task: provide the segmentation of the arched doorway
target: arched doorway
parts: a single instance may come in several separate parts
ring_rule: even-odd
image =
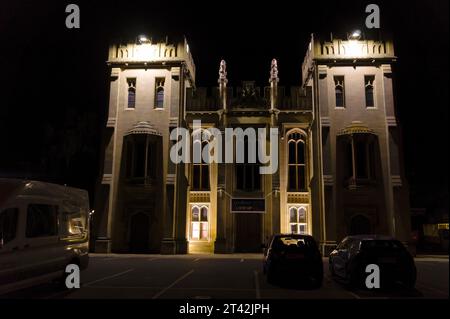
[[[149,249],[149,218],[147,214],[141,212],[141,213],[134,214],[131,218],[130,225],[130,252],[135,253],[148,253]]]
[[[365,216],[360,214],[353,217],[352,217],[350,225],[350,235],[367,234],[371,234],[371,225],[370,220]]]

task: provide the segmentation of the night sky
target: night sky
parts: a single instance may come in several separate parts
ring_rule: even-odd
[[[429,211],[448,208],[448,32],[448,1],[310,1],[252,1],[186,1],[178,3],[173,1],[75,1],[0,1],[0,53],[2,74],[0,78],[0,143],[2,152],[0,158],[0,176],[27,177],[67,184],[88,189],[92,200],[94,187],[99,175],[102,134],[107,120],[109,72],[106,63],[109,44],[116,39],[132,39],[142,33],[150,36],[175,35],[186,35],[197,67],[197,86],[217,86],[218,62],[223,58],[227,61],[230,85],[235,86],[242,80],[256,80],[258,85],[267,85],[271,58],[278,58],[280,86],[300,85],[301,65],[311,32],[343,34],[357,28],[367,35],[392,34],[399,59],[395,68],[398,116],[403,128],[407,178],[410,184],[413,207],[427,207]],[[381,30],[375,33],[364,28],[365,8],[368,3],[377,3],[381,9]],[[81,29],[67,29],[65,25],[65,6],[70,3],[79,4],[81,12]]]

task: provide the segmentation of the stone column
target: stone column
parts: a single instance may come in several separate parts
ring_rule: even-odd
[[[226,91],[227,81],[226,63],[223,59],[220,63],[218,84],[219,83],[220,98],[222,110],[222,115],[220,123],[222,138],[222,162],[218,164],[218,184],[217,201],[217,224],[216,239],[214,247],[214,253],[225,253],[229,252],[227,248],[226,228],[228,211],[227,201],[229,200],[226,190],[226,164],[224,163],[225,159],[225,129],[227,125],[227,89]]]

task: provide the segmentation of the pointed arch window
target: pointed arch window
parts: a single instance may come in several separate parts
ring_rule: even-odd
[[[207,206],[194,205],[191,209],[191,219],[190,240],[208,240],[209,230],[209,210]]]
[[[299,207],[295,206],[291,206],[289,209],[289,231],[294,234],[307,234],[308,230],[307,229],[307,212],[305,207],[301,206]]]
[[[344,77],[342,76],[336,76],[334,77],[335,89],[335,99],[336,107],[345,107],[345,94],[344,81]]]
[[[155,83],[155,100],[154,105],[155,109],[160,109],[164,108],[164,87],[165,79],[163,78],[156,78]]]
[[[133,109],[135,108],[136,100],[136,78],[129,78],[127,79],[128,89],[128,93],[127,108],[131,108]]]
[[[306,153],[305,138],[303,134],[299,132],[295,132],[288,135],[288,191],[296,192],[300,192],[307,191],[306,164]]]
[[[371,107],[375,107],[374,96],[374,76],[365,76],[365,95],[366,107],[370,108]]]
[[[193,163],[192,168],[192,190],[197,191],[210,191],[209,172],[209,159],[204,159],[200,152],[201,159],[199,163]],[[201,153],[203,149],[208,146],[208,141],[199,142],[201,141],[194,141],[194,145],[193,152],[200,150]]]

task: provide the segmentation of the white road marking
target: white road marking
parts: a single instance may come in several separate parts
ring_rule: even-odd
[[[245,261],[244,260],[243,258],[241,259],[240,260],[241,263]]]
[[[177,279],[170,285],[165,288],[158,293],[152,297],[152,299],[156,299],[159,297],[171,288],[184,279],[190,275],[194,272],[194,270],[190,270],[190,271]]]
[[[128,270],[118,273],[117,273],[113,275],[101,278],[87,283],[82,285],[82,287],[87,287],[96,283],[106,280],[118,277],[123,275],[132,271],[134,271],[134,269],[128,269]]]
[[[350,294],[355,298],[357,299],[361,299],[361,296],[357,295],[357,294],[351,291],[345,291]]]
[[[200,258],[196,258],[193,262],[196,262],[200,260]]]
[[[420,283],[416,283],[416,287],[420,288],[418,289],[423,289],[428,290],[432,292],[440,294],[447,297],[449,296],[449,293],[436,288],[425,286],[424,284]]]
[[[102,281],[120,276],[129,272],[133,271],[135,269],[128,269],[128,270],[109,276],[92,281],[81,285],[82,288],[91,286],[91,285]],[[72,289],[68,290],[65,290],[52,294],[48,296],[44,297],[44,299],[51,299],[55,298],[59,296],[62,296],[66,294],[69,294],[78,290],[79,289]]]
[[[254,271],[255,281],[255,287],[256,295],[256,299],[260,299],[261,297],[260,291],[259,280],[258,271],[256,270]]]

